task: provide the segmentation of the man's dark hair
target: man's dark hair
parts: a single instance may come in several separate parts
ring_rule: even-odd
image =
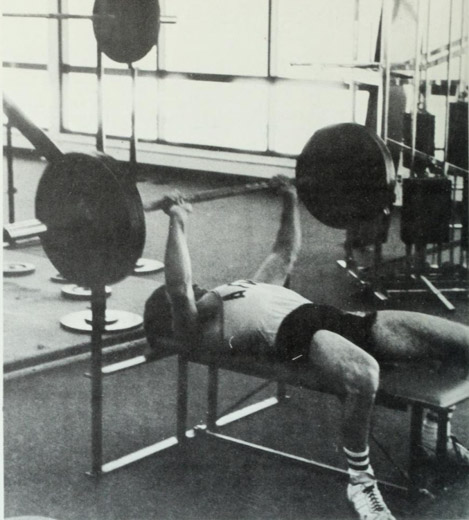
[[[156,348],[158,338],[169,338],[173,337],[174,333],[172,325],[172,313],[169,298],[166,290],[166,286],[162,285],[155,290],[145,303],[144,316],[144,329],[150,347]],[[209,291],[199,287],[198,285],[194,284],[193,289],[196,301]]]

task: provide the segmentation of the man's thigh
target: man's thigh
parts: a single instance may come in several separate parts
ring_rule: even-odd
[[[462,357],[469,361],[469,327],[446,319],[421,313],[406,311],[379,311],[372,329],[371,334],[374,347],[373,354],[380,360],[405,360],[430,359],[445,360],[452,357]]]
[[[301,368],[298,372],[298,379],[308,388],[321,390],[341,396],[345,395],[363,376],[368,377],[370,371],[378,371],[379,367],[375,359],[362,349],[345,338],[333,332],[326,330],[319,330],[314,335],[311,342],[308,361],[301,363]]]

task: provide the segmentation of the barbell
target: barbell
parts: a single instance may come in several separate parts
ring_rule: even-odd
[[[106,155],[91,156],[81,153],[64,153],[9,100],[8,96],[4,96],[4,110],[11,124],[18,127],[41,154],[49,160],[39,182],[35,200],[36,218],[44,225],[41,240],[45,252],[56,269],[71,283],[90,288],[116,283],[130,274],[141,255],[145,244],[145,218],[143,204],[136,186],[128,173],[119,162]],[[328,226],[345,229],[355,222],[372,220],[392,205],[394,190],[394,169],[390,153],[382,140],[370,129],[354,123],[342,123],[323,128],[313,134],[298,157],[295,180],[299,197],[313,216]],[[186,198],[190,202],[200,202],[268,189],[269,182],[256,182],[201,192]],[[148,205],[149,210],[162,209],[161,200]]]
[[[367,127],[353,123],[340,123],[317,130],[306,144],[297,159],[295,184],[300,198],[312,215],[324,224],[341,229],[347,228],[351,222],[372,220],[392,205],[394,196],[394,179],[395,173],[390,153],[382,139]],[[243,185],[224,187],[196,193],[184,198],[187,202],[197,203],[270,189],[270,183],[266,181],[249,183]],[[162,210],[166,204],[164,198],[145,205],[145,211]]]

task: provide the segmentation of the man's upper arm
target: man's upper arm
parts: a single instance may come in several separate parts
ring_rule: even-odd
[[[288,261],[284,256],[274,252],[268,256],[251,279],[254,281],[276,285],[284,285],[290,273],[292,265],[292,262]]]
[[[171,304],[173,323],[173,328],[176,338],[183,340],[194,339],[199,334],[198,317],[198,312],[193,293],[192,289],[186,294],[182,292],[174,292],[169,296]]]

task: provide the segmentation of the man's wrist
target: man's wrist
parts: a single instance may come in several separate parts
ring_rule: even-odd
[[[285,199],[295,201],[298,199],[298,194],[296,188],[292,187],[293,188],[284,190],[283,195]]]
[[[171,223],[184,225],[188,216],[186,211],[180,208],[176,209],[176,208],[170,210],[170,217]]]

